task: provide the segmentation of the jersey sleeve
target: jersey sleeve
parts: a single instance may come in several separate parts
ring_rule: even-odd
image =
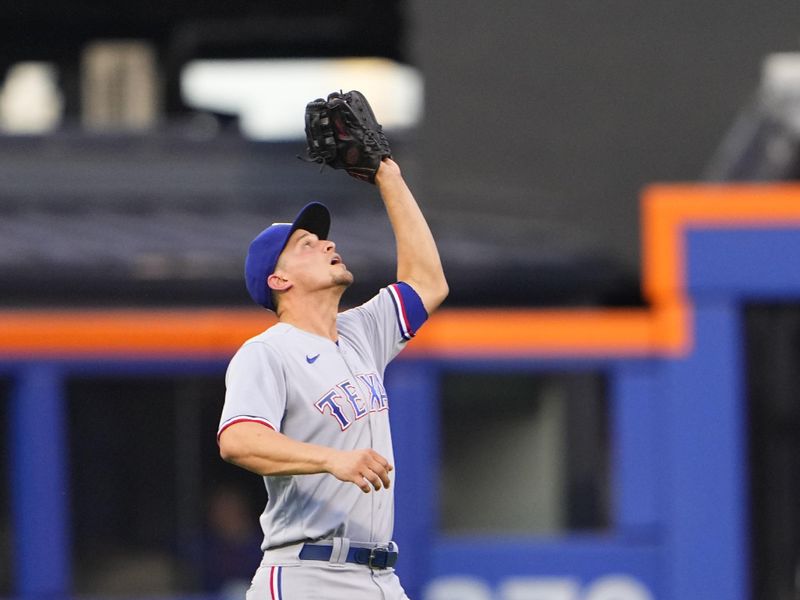
[[[378,368],[382,369],[404,348],[405,344],[413,337],[429,317],[417,292],[406,282],[398,282],[381,289],[377,295],[362,305],[341,313],[339,319],[340,331],[361,338],[373,352]]]
[[[237,423],[244,422],[259,423],[279,432],[286,404],[286,389],[282,366],[278,358],[266,344],[255,342],[248,342],[239,349],[229,364],[226,374],[226,395],[217,434],[217,441],[224,430]]]

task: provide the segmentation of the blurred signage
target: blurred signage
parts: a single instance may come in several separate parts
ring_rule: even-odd
[[[567,577],[512,577],[502,580],[493,588],[483,579],[472,577],[441,577],[434,580],[427,586],[423,600],[654,600],[655,596],[644,583],[627,575],[615,574],[598,578],[585,584],[580,579]]]

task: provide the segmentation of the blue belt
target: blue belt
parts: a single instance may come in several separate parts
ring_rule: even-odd
[[[357,548],[351,547],[347,552],[346,562],[366,565],[374,569],[380,569],[391,568],[396,564],[398,557],[398,551],[380,547],[374,548]],[[305,544],[299,554],[299,558],[305,560],[310,560],[329,561],[334,547],[326,545],[319,545]]]

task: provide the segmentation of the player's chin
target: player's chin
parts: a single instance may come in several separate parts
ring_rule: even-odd
[[[349,287],[354,281],[354,277],[352,273],[344,268],[339,272],[334,274],[333,278],[334,284],[338,286]]]

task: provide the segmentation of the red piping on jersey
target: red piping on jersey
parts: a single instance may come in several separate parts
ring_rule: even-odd
[[[263,425],[273,430],[273,431],[277,431],[275,427],[270,423],[263,420],[248,418],[239,418],[227,423],[221,428],[217,434],[217,442],[219,445],[219,440],[222,433],[223,432],[232,425],[244,422],[249,422],[258,423]]]
[[[412,329],[409,318],[406,313],[405,305],[404,300],[399,288],[396,284],[393,284],[389,287],[392,287],[396,296],[403,319],[405,328],[408,332],[409,336],[413,337],[415,333]]]

